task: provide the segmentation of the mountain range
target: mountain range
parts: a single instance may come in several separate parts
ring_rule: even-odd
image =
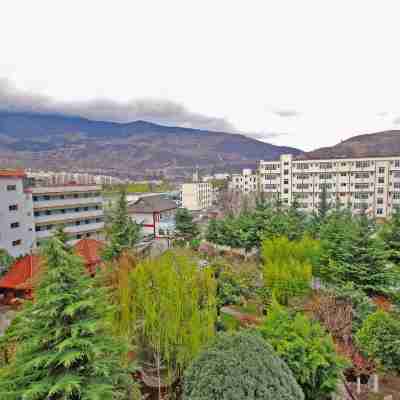
[[[121,123],[91,120],[79,117],[21,112],[0,112],[0,165],[12,165],[16,164],[26,167],[59,170],[85,170],[91,172],[100,172],[128,176],[132,178],[156,176],[161,174],[172,177],[183,177],[191,174],[196,166],[209,172],[215,171],[236,170],[246,167],[254,167],[257,161],[261,159],[269,160],[277,158],[285,152],[300,155],[302,151],[294,148],[278,146],[256,140],[245,135],[186,128],[165,126],[145,121],[136,121],[128,123]]]

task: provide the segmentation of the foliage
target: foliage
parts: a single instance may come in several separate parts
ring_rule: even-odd
[[[367,356],[373,359],[381,365],[384,369],[398,373],[400,372],[400,320],[387,312],[381,311],[377,311],[366,319],[356,336],[356,340],[362,351],[366,353]]]
[[[381,236],[387,247],[389,251],[389,260],[395,264],[395,265],[400,266],[400,211],[397,209],[393,214],[390,220],[385,223],[381,232]]]
[[[265,238],[272,238],[278,236],[286,236],[291,240],[300,239],[305,233],[307,217],[294,206],[286,209],[281,209],[268,203],[258,201],[256,209],[252,211],[244,209],[238,216],[229,215],[223,219],[219,220],[211,220],[209,224],[206,236],[207,240],[216,244],[229,246],[235,248],[243,248],[248,251],[256,247],[260,247],[261,241]]]
[[[127,193],[138,193],[161,192],[171,191],[171,185],[167,182],[163,182],[159,184],[154,184],[150,182],[133,183],[114,185],[109,185],[104,187],[104,191],[106,194],[117,193],[123,190]]]
[[[133,222],[128,213],[128,209],[126,197],[126,193],[121,190],[118,201],[111,213],[107,231],[107,243],[103,251],[102,258],[107,261],[118,259],[124,251],[131,249],[139,241],[142,227],[135,222]]]
[[[197,259],[190,253],[183,251],[167,251],[160,258],[144,260],[130,273],[130,298],[126,303],[127,311],[131,317],[135,343],[140,350],[139,359],[148,364],[155,363],[154,368],[159,370],[159,366],[163,365],[166,369],[170,378],[181,375],[183,370],[187,367],[200,350],[214,335],[214,325],[216,316],[215,299],[216,284],[210,268],[199,268]]]
[[[57,226],[55,233],[53,236],[63,245],[63,249],[66,251],[71,251],[71,247],[69,246],[68,245],[69,238],[67,233],[65,231],[65,226],[62,224],[61,224]]]
[[[376,233],[375,228],[368,220],[366,216],[356,217],[351,217],[348,211],[335,211],[327,220],[321,231],[321,259],[318,274],[327,282],[339,286],[351,282],[369,295],[374,294],[388,294],[399,284],[399,271],[388,261],[389,254],[383,241]]]
[[[264,342],[262,338],[249,332],[244,331],[237,333],[225,333],[220,335],[215,342],[208,349],[201,353],[186,372],[184,377],[183,400],[207,400],[212,399],[251,400],[255,399],[272,400],[300,400],[304,399],[303,393],[286,364],[277,357],[270,345]]]
[[[0,247],[0,276],[3,276],[8,270],[13,263],[14,262],[14,258],[4,249],[1,249]]]
[[[262,247],[262,256],[264,263],[264,282],[266,287],[269,288],[278,301],[283,304],[287,304],[290,298],[306,294],[310,289],[312,277],[312,267],[311,263],[318,251],[318,243],[311,239],[305,238],[300,241],[290,241],[285,237],[276,237],[276,238],[264,241]]]
[[[328,196],[327,189],[325,184],[323,184],[322,189],[320,196],[320,201],[318,205],[318,217],[321,222],[323,222],[327,216],[328,212],[330,208],[330,205],[328,201]]]
[[[290,314],[285,308],[273,301],[263,325],[259,330],[262,336],[274,349],[279,357],[283,359],[292,371],[295,378],[302,388],[307,400],[318,400],[324,398],[336,390],[338,382],[342,375],[345,364],[344,360],[336,354],[335,347],[332,339],[317,322],[312,321],[304,315],[299,313],[295,315]]]
[[[104,294],[102,290],[94,287],[91,278],[87,275],[81,259],[65,251],[62,245],[56,238],[47,243],[43,255],[46,260],[46,265],[38,287],[35,293],[35,302],[25,304],[10,332],[10,338],[18,344],[16,356],[9,366],[0,373],[0,396],[2,400],[34,400],[57,399],[73,400],[94,399],[124,399],[132,395],[133,383],[121,363],[124,347],[110,336],[109,329],[102,316],[107,310],[107,305],[103,302]]]
[[[189,240],[195,238],[199,234],[199,230],[197,226],[193,221],[193,217],[189,210],[185,208],[181,208],[177,210],[175,218],[176,228],[177,233],[185,238]]]

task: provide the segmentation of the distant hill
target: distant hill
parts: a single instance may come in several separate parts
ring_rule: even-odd
[[[358,135],[341,142],[334,146],[321,148],[313,151],[302,154],[299,158],[320,159],[332,158],[336,157],[340,158],[347,157],[387,156],[400,155],[400,130],[392,130],[390,131],[385,131],[369,134]]]
[[[83,169],[91,171],[117,172],[125,176],[138,176],[162,173],[173,176],[181,176],[192,172],[193,167],[223,170],[236,169],[255,165],[256,161],[262,159],[268,160],[277,158],[284,153],[302,154],[300,150],[294,148],[277,146],[259,141],[243,135],[177,127],[164,126],[144,121],[136,121],[128,123],[119,123],[103,121],[95,121],[79,117],[20,112],[14,113],[0,111],[0,165],[19,163],[26,167],[56,169]]]

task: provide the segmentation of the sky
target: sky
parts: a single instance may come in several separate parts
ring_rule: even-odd
[[[400,25],[398,21],[400,2],[387,0],[176,0],[41,0],[35,1],[3,0],[0,21],[0,109],[68,113],[91,118],[125,122],[137,119],[143,119],[166,124],[243,133],[274,144],[293,146],[306,150],[332,145],[357,134],[400,128]]]

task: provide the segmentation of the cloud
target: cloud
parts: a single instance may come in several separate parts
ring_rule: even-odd
[[[34,112],[46,114],[60,114],[85,117],[89,119],[119,122],[129,122],[137,120],[144,120],[160,124],[234,133],[239,133],[227,119],[208,116],[190,111],[182,104],[164,99],[138,99],[127,102],[119,102],[104,98],[81,102],[60,102],[46,96],[17,89],[9,80],[0,78],[0,110],[15,112]]]
[[[290,135],[286,132],[264,132],[260,131],[262,132],[251,132],[246,135],[253,137],[251,138],[257,139],[263,141],[268,141],[272,139],[278,138],[280,137]]]
[[[392,122],[394,122],[392,123],[396,125],[400,124],[400,116],[399,116],[395,118],[394,118]]]
[[[273,111],[274,114],[284,118],[297,117],[301,115],[301,113],[293,109],[278,109]]]

